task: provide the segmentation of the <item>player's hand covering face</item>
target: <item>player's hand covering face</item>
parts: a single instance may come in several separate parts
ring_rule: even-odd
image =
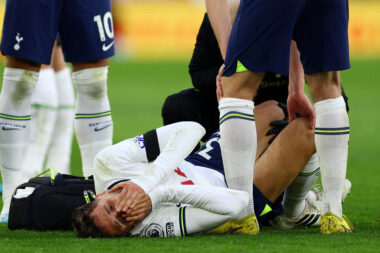
[[[142,188],[135,184],[130,182],[126,182],[115,186],[111,191],[107,191],[97,197],[98,205],[92,212],[94,223],[101,231],[103,235],[114,236],[126,236],[134,225],[144,219],[152,210],[152,205],[150,197],[146,194]]]
[[[98,201],[97,207],[93,210],[91,215],[93,218],[94,225],[98,227],[103,235],[108,236],[128,236],[129,232],[134,225],[136,221],[127,221],[122,217],[121,213],[117,212],[115,207],[120,191],[114,192],[107,191],[98,197],[97,201]]]
[[[128,211],[136,206],[139,201],[146,195],[145,191],[142,188],[136,184],[131,182],[125,182],[117,185],[111,189],[111,192],[115,192],[120,191],[120,193],[116,202],[116,206],[115,207],[118,212],[128,213]],[[150,203],[150,200],[148,196],[149,201]],[[151,207],[151,202],[150,205]]]

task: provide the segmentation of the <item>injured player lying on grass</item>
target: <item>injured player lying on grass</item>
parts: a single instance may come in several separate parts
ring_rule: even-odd
[[[215,133],[196,154],[189,155],[204,134],[204,128],[193,122],[182,122],[159,128],[144,135],[129,139],[101,151],[96,158],[94,176],[96,190],[99,195],[95,201],[79,208],[73,214],[73,227],[78,237],[143,236],[149,237],[158,236],[164,237],[181,236],[202,232],[221,233],[233,232],[238,233],[253,234],[258,233],[256,215],[241,217],[240,213],[244,211],[248,203],[248,193],[226,188],[219,143],[219,132]],[[257,161],[254,180],[254,191],[255,211],[260,225],[267,225],[282,213],[283,192],[296,178],[298,174],[309,175],[314,182],[319,170],[314,154],[315,150],[313,134],[308,128],[307,119],[300,118],[289,124],[277,137]],[[295,218],[293,223],[286,223],[283,228],[292,228],[298,223],[302,225],[315,225],[319,223],[320,212],[315,200],[305,199],[310,187],[296,200],[302,206],[301,213]],[[304,153],[296,152],[301,146]]]

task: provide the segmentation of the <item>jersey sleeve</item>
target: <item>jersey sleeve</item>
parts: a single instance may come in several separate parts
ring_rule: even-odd
[[[165,178],[169,171],[174,170],[179,163],[193,150],[205,132],[204,128],[200,124],[193,122],[181,122],[168,125],[149,132],[146,134],[123,141],[105,149],[98,153],[95,159],[94,170],[95,187],[98,194],[102,192],[115,182],[129,180],[137,184],[148,192],[161,182]]]
[[[180,223],[176,226],[178,229],[176,236],[183,236],[195,233],[203,232],[221,225],[229,220],[238,216],[246,207],[248,203],[248,193],[241,191],[234,190],[226,188],[207,186],[160,186],[149,193],[152,203],[153,209],[157,208],[162,203],[171,202],[192,205],[187,207],[180,207],[178,211],[178,217],[174,219]],[[151,222],[154,223],[163,223],[161,217],[156,215]]]
[[[180,122],[156,129],[160,153],[156,159],[147,166],[147,168],[142,172],[140,177],[132,180],[132,182],[138,184],[145,192],[149,192],[162,182],[171,170],[175,170],[179,163],[185,159],[191,152],[199,142],[205,132],[204,128],[200,124],[193,122]]]

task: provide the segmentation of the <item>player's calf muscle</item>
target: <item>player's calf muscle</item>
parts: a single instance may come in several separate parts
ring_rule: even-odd
[[[231,97],[252,100],[255,95],[260,83],[264,77],[265,73],[259,73],[248,71],[236,73],[231,76],[225,77],[222,78],[222,82],[223,94],[224,97]]]
[[[341,84],[339,71],[329,71],[327,72],[322,72],[306,75],[306,78],[310,93],[311,96],[314,103],[318,102],[325,99],[336,98],[341,96]]]

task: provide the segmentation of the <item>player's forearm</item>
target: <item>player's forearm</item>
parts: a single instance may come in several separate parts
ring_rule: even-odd
[[[176,169],[179,163],[187,157],[199,142],[205,133],[205,131],[203,127],[197,123],[193,122],[180,122],[156,129],[159,145],[161,152],[154,162],[151,163],[149,167],[145,170],[139,178],[132,180],[132,182],[138,185],[148,193],[163,181],[167,177],[168,173]]]
[[[206,7],[209,18],[220,48],[223,58],[225,59],[228,41],[231,29],[231,17],[229,8],[227,0],[206,0]]]
[[[207,186],[201,186],[197,185],[191,186],[187,185],[185,186],[160,186],[153,190],[149,195],[151,198],[153,208],[160,203],[168,202],[173,203],[189,204],[193,207],[199,208],[215,214],[224,215],[230,218],[236,217],[239,213],[245,209],[248,203],[248,193],[241,191],[234,190],[226,188]]]
[[[205,232],[215,228],[227,222],[233,218],[235,218],[228,215],[224,215],[218,214],[204,210],[204,209],[189,207],[190,208],[186,208],[185,218],[186,222],[186,228],[187,234],[192,234],[196,233]]]
[[[291,43],[290,53],[289,72],[289,94],[291,94],[297,92],[303,92],[304,90],[304,72],[302,64],[300,58],[300,54],[295,42],[293,40]]]

